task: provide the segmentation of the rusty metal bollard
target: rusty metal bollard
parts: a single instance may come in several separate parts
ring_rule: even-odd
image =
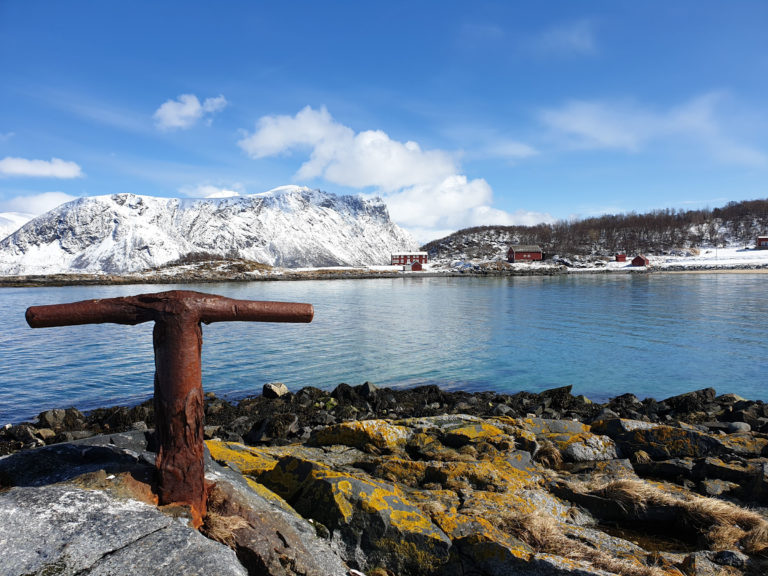
[[[311,322],[314,308],[309,304],[236,300],[220,296],[190,291],[168,291],[158,293],[44,306],[33,306],[26,310],[26,321],[34,328],[103,323],[134,325],[149,321],[155,321],[153,333],[155,364],[154,396],[157,444],[156,466],[159,473],[159,504],[176,503],[190,505],[196,525],[206,513],[206,492],[204,478],[204,455],[203,432],[204,406],[201,372],[202,323],[229,321],[288,322]]]

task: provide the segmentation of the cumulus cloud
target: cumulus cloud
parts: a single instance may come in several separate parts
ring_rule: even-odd
[[[595,26],[592,20],[583,19],[559,25],[544,31],[537,37],[534,43],[536,48],[542,52],[561,55],[591,55],[597,52],[597,45],[595,37]]]
[[[195,198],[224,198],[240,196],[244,191],[243,187],[239,184],[235,184],[228,186],[217,186],[209,184],[201,184],[196,186],[186,186],[179,189],[179,192],[183,195]]]
[[[0,176],[11,177],[38,177],[68,179],[82,177],[83,175],[80,166],[74,162],[65,161],[54,157],[50,161],[46,160],[33,160],[15,157],[5,157],[0,162]]]
[[[558,108],[542,110],[540,120],[555,133],[563,137],[566,146],[587,149],[614,149],[637,152],[652,144],[659,143],[685,141],[689,147],[699,147],[716,160],[731,164],[763,166],[768,164],[768,154],[729,134],[719,108],[725,97],[722,93],[708,93],[666,110],[656,110],[633,103],[602,101],[571,101]]]
[[[250,157],[261,158],[303,151],[310,156],[298,169],[296,178],[304,180],[321,179],[331,183],[367,191],[372,189],[387,201],[392,218],[422,239],[432,239],[431,231],[460,228],[481,223],[485,224],[508,223],[516,216],[491,208],[493,197],[491,188],[484,179],[469,179],[462,174],[455,156],[442,150],[424,150],[417,142],[393,140],[382,130],[355,131],[335,121],[325,108],[317,110],[307,106],[294,116],[265,116],[258,121],[254,133],[246,134],[238,143]],[[519,155],[533,152],[519,148],[515,152]],[[493,218],[479,223],[481,217]]]
[[[40,193],[19,196],[0,202],[0,209],[5,212],[16,212],[36,216],[44,213],[62,204],[76,199],[77,197],[58,191]]]
[[[153,116],[157,127],[162,130],[188,129],[195,125],[198,121],[204,118],[210,123],[212,115],[224,109],[228,104],[226,98],[222,95],[206,99],[201,103],[197,96],[193,94],[182,94],[175,100],[167,100],[156,110]]]

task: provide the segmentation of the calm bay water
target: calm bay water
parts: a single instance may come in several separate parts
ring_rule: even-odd
[[[310,324],[221,323],[203,327],[203,384],[206,391],[236,395],[259,393],[264,382],[282,381],[292,390],[309,385],[331,389],[342,381],[354,385],[369,380],[381,386],[407,386],[434,383],[449,389],[513,391],[537,391],[572,383],[574,392],[599,401],[627,392],[659,399],[711,385],[720,393],[733,392],[752,399],[768,400],[768,319],[767,276],[758,274],[661,274],[504,278],[422,278],[332,281],[231,283],[178,286],[122,286],[0,289],[0,423],[30,418],[47,408],[75,406],[82,409],[139,402],[153,394],[152,324],[135,326],[97,325],[31,330],[24,321],[25,307],[184,288],[244,299],[310,302],[315,306],[315,320]]]

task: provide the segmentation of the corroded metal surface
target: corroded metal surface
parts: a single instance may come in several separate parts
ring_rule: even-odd
[[[190,505],[196,518],[201,518],[205,513],[203,418],[203,393],[201,375],[202,323],[231,321],[286,322],[311,322],[314,308],[309,304],[236,300],[220,296],[190,291],[169,291],[128,297],[93,300],[64,304],[29,307],[26,313],[27,322],[33,328],[102,323],[133,325],[149,321],[155,321],[153,336],[156,367],[154,393],[157,445],[156,465],[159,473],[159,499],[161,504],[180,503]]]

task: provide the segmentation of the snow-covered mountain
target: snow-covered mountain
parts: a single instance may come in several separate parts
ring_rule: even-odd
[[[416,241],[390,220],[385,204],[380,199],[366,200],[357,196],[337,196],[317,190],[288,186],[252,196],[217,199],[183,200],[125,194],[80,198],[34,219],[0,242],[0,275],[71,273],[99,273],[122,274],[160,266],[192,254],[204,253],[241,258],[284,267],[388,264],[391,252],[417,249]]]
[[[28,214],[13,212],[4,212],[0,214],[0,241],[17,230],[34,217],[32,215]]]

